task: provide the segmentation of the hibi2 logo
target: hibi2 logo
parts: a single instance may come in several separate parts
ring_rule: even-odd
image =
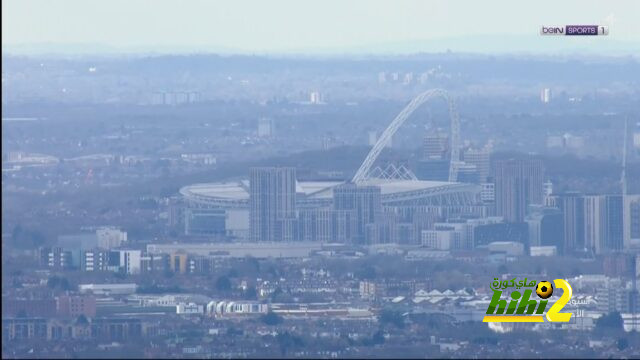
[[[544,322],[544,317],[550,322],[569,322],[573,313],[564,313],[560,312],[572,297],[572,288],[566,280],[562,279],[555,279],[553,283],[556,289],[562,289],[562,294],[545,313],[550,298],[554,292],[554,286],[548,281],[541,281],[536,284],[535,279],[528,283],[526,278],[516,283],[516,279],[500,281],[494,277],[494,282],[489,286],[493,291],[493,295],[485,316],[482,322]],[[510,296],[505,299],[501,299],[503,291],[510,287],[515,287],[518,289],[530,287],[535,289],[535,294],[541,299],[531,299],[534,289],[527,289],[522,292],[516,290],[511,292]]]

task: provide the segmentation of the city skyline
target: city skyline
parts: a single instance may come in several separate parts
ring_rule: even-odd
[[[2,1],[2,358],[639,358],[640,354],[640,29],[640,2],[583,0],[525,3],[508,1],[382,0],[344,2],[121,0]]]

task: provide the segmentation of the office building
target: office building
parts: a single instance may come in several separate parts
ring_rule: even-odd
[[[119,254],[118,257],[118,262],[111,265],[111,251],[100,249],[94,249],[92,250],[87,250],[82,252],[81,269],[83,271],[91,272],[98,271],[110,271],[114,266],[116,271],[119,266]]]
[[[63,269],[70,269],[73,265],[73,255],[71,251],[66,250],[61,247],[44,247],[40,249],[40,265],[54,269],[62,270]]]
[[[141,256],[141,267],[140,269],[141,273],[163,273],[169,269],[169,256],[166,254],[152,254],[146,253]]]

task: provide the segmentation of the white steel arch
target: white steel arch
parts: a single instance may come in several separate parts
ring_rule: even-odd
[[[386,129],[371,150],[354,176],[351,182],[360,183],[367,178],[366,177],[370,169],[381,152],[391,139],[396,132],[417,108],[434,97],[439,97],[443,98],[447,101],[448,105],[450,120],[450,130],[451,160],[449,170],[449,181],[454,183],[457,179],[457,166],[460,161],[459,156],[459,119],[455,103],[446,91],[442,89],[433,89],[425,92],[414,98],[396,117]]]

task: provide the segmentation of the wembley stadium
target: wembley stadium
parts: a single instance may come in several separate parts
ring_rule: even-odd
[[[358,183],[360,185],[374,185],[380,187],[382,204],[387,206],[396,205],[462,205],[472,203],[475,195],[479,190],[477,185],[464,183],[410,180],[369,179]],[[192,204],[201,206],[228,209],[243,209],[248,208],[249,200],[249,180],[244,180],[230,182],[196,184],[183,187],[180,191],[181,195]],[[342,181],[299,181],[296,185],[296,207],[319,207],[332,205],[333,188],[343,183]]]
[[[372,185],[380,187],[382,204],[386,206],[419,205],[463,206],[472,204],[480,191],[479,185],[457,182],[457,167],[461,164],[458,151],[459,145],[459,121],[454,102],[444,90],[434,89],[423,93],[414,98],[397,116],[382,134],[350,182],[360,185]],[[381,152],[387,145],[395,133],[417,108],[433,98],[444,98],[449,106],[450,126],[451,156],[448,181],[431,181],[419,180],[404,167],[397,168],[392,165],[384,169],[372,167]],[[219,183],[208,183],[189,185],[180,189],[180,193],[192,206],[223,209],[249,209],[249,180],[239,180]],[[296,206],[300,208],[330,206],[332,202],[333,189],[346,181],[298,181],[296,185]]]

